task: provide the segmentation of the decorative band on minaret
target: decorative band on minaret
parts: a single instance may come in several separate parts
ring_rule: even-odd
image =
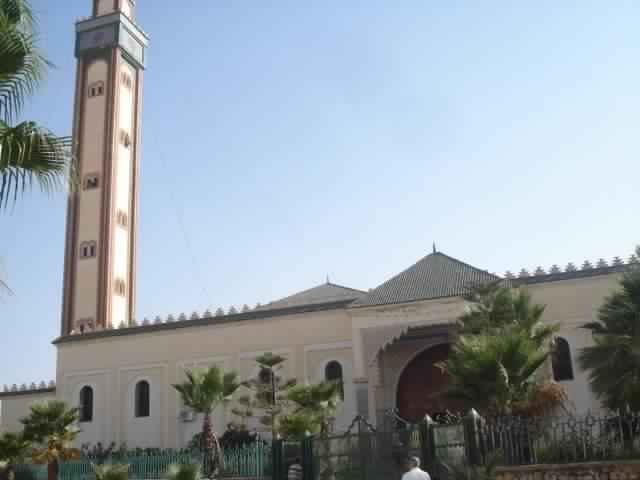
[[[131,0],[93,0],[93,16],[76,23],[76,47],[77,67],[73,132],[81,184],[68,200],[61,335],[67,335],[72,332],[114,327],[132,322],[134,318],[137,208],[142,86],[148,37],[135,22],[135,2]]]

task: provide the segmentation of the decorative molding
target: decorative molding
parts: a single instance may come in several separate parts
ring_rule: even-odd
[[[340,349],[349,349],[353,348],[352,341],[343,341],[332,343],[304,345],[304,352],[306,353],[316,351],[320,351]]]

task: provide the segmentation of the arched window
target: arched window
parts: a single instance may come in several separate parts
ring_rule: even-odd
[[[570,346],[566,339],[560,337],[556,337],[554,343],[554,347],[552,355],[552,367],[554,379],[558,381],[574,380],[574,376],[571,355]]]
[[[100,81],[93,83],[89,85],[88,92],[88,96],[91,98],[104,95],[104,82]]]
[[[84,189],[87,190],[95,189],[99,187],[99,178],[97,174],[89,174],[85,176],[84,183]]]
[[[125,297],[126,293],[126,284],[123,279],[117,278],[115,281],[114,286],[116,295]]]
[[[148,382],[143,380],[138,382],[135,387],[135,417],[139,418],[144,417],[150,417],[150,386]]]
[[[342,365],[337,361],[331,361],[326,365],[325,370],[325,381],[335,382],[339,386],[340,396],[344,401],[344,389],[343,372]]]
[[[91,422],[93,419],[93,389],[89,386],[85,386],[80,390],[79,399],[79,422]]]
[[[96,244],[95,240],[90,242],[82,242],[80,246],[80,257],[84,259],[88,258],[92,258],[96,257],[97,251]]]

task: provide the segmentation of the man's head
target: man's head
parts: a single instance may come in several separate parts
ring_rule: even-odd
[[[301,463],[301,459],[300,457],[296,457],[294,461],[295,464],[299,464]]]
[[[406,465],[407,463],[407,469],[409,470],[420,467],[420,460],[417,456],[412,456],[407,458]]]

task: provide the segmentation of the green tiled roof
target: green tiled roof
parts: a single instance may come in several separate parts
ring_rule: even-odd
[[[428,255],[409,268],[379,286],[353,303],[353,307],[371,306],[393,304],[462,295],[471,287],[500,280],[500,277],[474,267],[440,252],[436,252]]]
[[[310,305],[347,300],[354,300],[365,294],[366,292],[359,290],[327,282],[327,283],[302,291],[281,299],[272,302],[259,308],[261,310],[280,308],[286,308],[296,306]]]

